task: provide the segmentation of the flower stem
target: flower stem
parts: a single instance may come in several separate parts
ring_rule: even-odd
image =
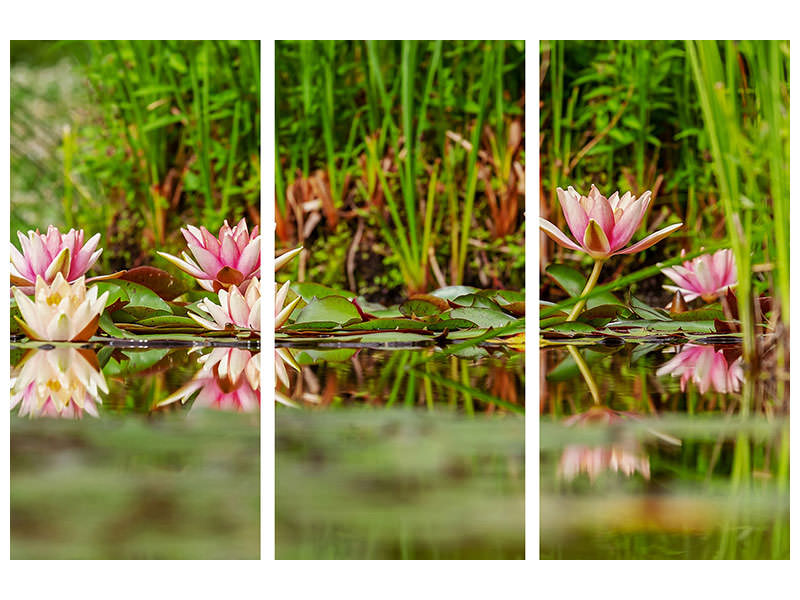
[[[596,259],[594,265],[592,272],[581,294],[582,297],[590,293],[597,283],[603,265],[605,261],[601,259]],[[586,303],[586,298],[582,298],[579,302],[576,303],[566,320],[568,322],[575,321],[582,311]]]
[[[589,389],[595,404],[601,404],[600,396],[598,387],[585,360],[577,349],[573,346],[568,344],[567,348],[573,358]]]

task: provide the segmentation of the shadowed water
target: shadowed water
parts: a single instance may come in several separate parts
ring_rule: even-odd
[[[12,397],[11,434],[11,558],[26,559],[258,559],[260,536],[259,501],[259,398],[248,377],[235,366],[255,354],[245,349],[233,360],[229,349],[124,349],[107,347],[78,350],[76,346],[61,345],[49,350],[12,349]]]
[[[610,349],[592,347],[578,350],[591,376],[581,376],[575,357],[563,346],[541,349],[540,553],[542,558],[587,559],[702,559],[713,558],[780,559],[789,557],[789,455],[788,374],[778,369],[752,374],[741,367],[736,346],[627,346]]]

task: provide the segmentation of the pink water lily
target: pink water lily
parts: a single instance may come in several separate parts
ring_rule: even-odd
[[[738,392],[744,379],[741,356],[729,361],[725,356],[722,350],[715,350],[713,346],[686,344],[677,355],[658,369],[656,373],[659,377],[668,374],[674,377],[680,377],[681,390],[685,391],[687,382],[692,380],[702,395],[711,389],[720,393],[727,393]]]
[[[673,224],[650,235],[630,246],[625,247],[645,217],[651,198],[651,192],[647,191],[638,199],[629,192],[620,197],[618,191],[606,199],[593,184],[588,196],[582,196],[570,186],[566,191],[558,187],[557,193],[567,224],[576,241],[574,241],[552,223],[540,217],[540,228],[554,241],[567,248],[587,253],[596,260],[604,260],[617,254],[631,254],[645,249],[653,245],[681,227],[682,223]]]
[[[219,304],[214,303],[211,299],[205,298],[197,305],[209,315],[211,319],[206,319],[189,311],[189,316],[205,328],[211,330],[224,330],[230,327],[260,331],[260,306],[261,302],[260,285],[258,278],[252,278],[248,284],[243,295],[236,286],[232,286],[229,290],[221,289],[218,293]]]
[[[680,291],[687,303],[701,296],[705,302],[711,302],[725,294],[728,288],[735,287],[737,283],[736,265],[733,253],[730,249],[723,249],[711,254],[705,254],[670,268],[662,269],[662,273],[674,281],[677,285],[663,285],[664,288],[675,292]],[[686,254],[684,249],[682,256]]]
[[[198,407],[219,410],[250,412],[257,411],[260,407],[260,354],[237,348],[215,348],[210,353],[200,357],[197,362],[202,365],[191,381],[160,402],[158,406],[163,406],[179,401],[183,404],[200,389],[200,391],[192,405],[192,410]]]
[[[26,294],[32,294],[38,275],[48,284],[51,284],[59,273],[70,283],[82,276],[95,264],[102,252],[102,249],[96,249],[100,239],[100,234],[95,234],[84,244],[84,231],[72,229],[63,235],[55,226],[50,225],[45,235],[31,229],[25,236],[22,232],[17,232],[21,247],[21,252],[11,243],[11,284],[17,286]]]
[[[204,227],[198,228],[190,225],[180,230],[187,242],[192,258],[184,251],[181,258],[162,252],[157,253],[188,274],[196,278],[200,286],[209,291],[217,291],[237,286],[243,290],[250,279],[260,277],[260,238],[258,225],[249,233],[244,217],[235,227],[231,228],[226,220],[216,237]]]

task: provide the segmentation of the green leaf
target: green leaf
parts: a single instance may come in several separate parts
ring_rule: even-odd
[[[295,323],[326,322],[334,322],[341,326],[353,322],[358,322],[362,320],[356,307],[344,297],[334,295],[330,295],[320,299],[313,300],[306,305],[299,313]]]
[[[160,313],[172,314],[172,310],[169,304],[167,303],[153,291],[142,285],[129,281],[117,279],[113,281],[101,281],[96,284],[100,293],[106,289],[110,290],[112,295],[116,295],[124,304],[125,311],[130,313],[139,318],[145,318]],[[115,286],[123,291],[125,298],[113,291]]]
[[[457,297],[451,302],[461,307],[485,308],[490,310],[499,311],[501,310],[500,306],[492,300],[484,296],[477,294],[468,294]]]
[[[635,314],[644,319],[663,321],[671,321],[670,313],[664,309],[651,307],[637,298],[632,296],[630,307]]]
[[[99,328],[111,337],[120,338],[136,338],[136,336],[122,330],[115,326],[109,314],[104,312],[99,319]]]
[[[404,315],[410,317],[414,316],[419,317],[425,317],[437,315],[443,312],[441,307],[425,300],[415,299],[417,300],[408,300],[402,303],[399,307],[400,312]]]
[[[121,275],[119,279],[135,283],[148,288],[160,297],[166,300],[172,300],[185,292],[186,288],[180,280],[169,273],[161,269],[149,266],[140,266],[128,270]]]
[[[449,286],[441,288],[429,293],[432,295],[445,300],[452,300],[462,295],[476,293],[480,291],[478,288],[467,286]]]
[[[190,318],[180,316],[168,315],[162,315],[148,318],[137,321],[137,325],[148,326],[187,326],[196,328],[201,327],[197,322]]]
[[[463,319],[471,322],[480,328],[501,327],[509,323],[518,320],[513,317],[502,312],[483,308],[458,308],[450,311],[450,317],[454,319]]]
[[[352,324],[345,327],[346,330],[385,330],[408,329],[422,329],[426,328],[426,323],[409,319],[385,319],[378,319]]]
[[[586,284],[586,277],[576,270],[561,264],[551,264],[546,268],[545,273],[550,277],[568,294],[573,297],[580,296],[582,291]]]
[[[320,284],[309,282],[295,282],[290,285],[290,290],[302,298],[304,302],[309,303],[315,298],[320,299],[331,296],[337,296],[349,299],[354,298],[356,295],[351,292],[344,290],[332,288]]]
[[[449,318],[427,324],[427,328],[432,331],[443,331],[445,328],[451,331],[462,330],[470,330],[477,326],[471,321],[464,319],[457,319]]]

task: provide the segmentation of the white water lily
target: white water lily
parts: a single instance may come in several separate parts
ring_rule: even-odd
[[[31,350],[11,372],[11,409],[19,405],[19,416],[44,417],[80,418],[84,411],[94,417],[98,416],[97,405],[102,403],[100,392],[108,393],[108,387],[97,362],[96,354],[91,350],[61,347],[48,350]]]
[[[284,306],[291,283],[291,281],[286,281],[278,288],[275,298],[275,321],[274,328],[277,332],[288,320],[292,312],[302,298],[298,296],[286,306]],[[302,246],[299,247],[282,254],[275,259],[275,271],[279,270],[295,257],[303,250]]]
[[[61,273],[57,273],[52,284],[48,285],[41,276],[37,276],[33,301],[17,288],[11,288],[23,319],[16,319],[28,337],[33,340],[50,341],[87,341],[96,331],[100,317],[105,307],[109,292],[107,291],[98,296],[97,288],[93,286],[87,291],[84,277],[80,277],[73,284],[68,283]]]
[[[249,329],[255,331],[260,331],[260,305],[261,301],[260,284],[258,278],[252,278],[249,283],[243,295],[235,286],[227,290],[218,291],[219,305],[206,298],[198,303],[199,307],[209,314],[212,320],[206,319],[189,311],[189,316],[206,329],[222,331],[231,326],[243,329]]]

